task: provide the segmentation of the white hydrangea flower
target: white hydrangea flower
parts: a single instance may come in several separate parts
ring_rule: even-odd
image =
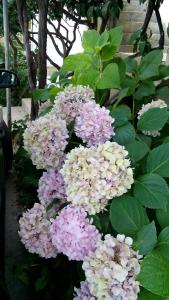
[[[67,124],[74,120],[79,114],[79,113],[81,109],[81,105],[90,101],[93,101],[94,97],[94,93],[92,89],[88,86],[76,85],[78,86],[69,85],[61,92],[56,96],[53,108],[51,112],[51,114],[53,114],[60,117],[65,120]]]
[[[74,205],[83,207],[89,214],[93,215],[104,210],[110,199],[117,197],[125,193],[130,189],[133,182],[133,172],[130,166],[130,160],[127,158],[128,154],[124,147],[114,142],[109,142],[109,141],[97,147],[86,148],[82,146],[74,149],[68,154],[62,169],[61,170],[65,183],[68,203],[69,201]]]
[[[167,108],[167,104],[162,100],[161,99],[154,101],[152,99],[152,102],[145,104],[143,104],[141,109],[138,113],[138,120],[140,119],[142,115],[150,109],[155,108]],[[150,131],[146,130],[148,131],[143,131],[144,134],[150,136],[155,137],[160,136],[160,132],[158,130],[154,130]]]
[[[40,204],[39,203],[35,203],[33,207],[25,212],[19,221],[20,228],[19,233],[22,242],[25,246],[26,249],[31,253],[35,253],[42,257],[47,258],[56,257],[58,253],[58,252],[55,246],[53,246],[50,233],[50,229],[51,223],[48,218],[45,208]]]
[[[64,151],[68,143],[67,141],[68,137],[68,131],[66,127],[66,122],[61,119],[56,119],[53,115],[48,114],[33,121],[29,123],[27,128],[24,133],[24,147],[28,152],[32,160],[33,164],[35,164],[38,169],[44,169],[57,168],[62,161],[63,161]]]
[[[140,271],[140,262],[141,256],[131,248],[132,244],[131,243],[132,240],[133,239],[118,235],[116,239],[110,235],[106,235],[104,241],[102,240],[98,241],[97,248],[95,252],[90,254],[90,257],[85,257],[82,267],[85,272],[86,278],[90,292],[96,299],[101,300],[105,299],[108,300],[136,300],[140,291],[139,287],[139,283],[136,278]],[[130,246],[128,243],[129,240]]]

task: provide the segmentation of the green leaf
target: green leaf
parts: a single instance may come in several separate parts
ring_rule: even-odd
[[[159,251],[162,256],[168,260],[169,260],[169,226],[165,228],[164,228],[159,235],[158,240],[157,246],[157,250]]]
[[[158,130],[162,129],[165,124],[167,121],[169,117],[169,115],[168,111],[164,108],[152,108],[150,109],[142,115],[138,122],[138,128],[140,131],[149,130]]]
[[[123,195],[123,196],[113,199],[111,204],[110,211],[110,220],[113,227],[118,233],[121,233],[132,236],[136,234],[144,225],[148,224],[148,218],[145,210],[139,203],[136,199],[132,197],[127,195]]]
[[[102,10],[101,8],[103,18],[107,18],[109,11],[109,9],[111,5],[111,1],[106,1],[106,3],[102,6]]]
[[[79,54],[71,55],[70,55],[64,59],[64,64],[63,62],[62,70],[67,71],[78,71],[82,70],[87,69],[91,66],[93,61],[91,56],[87,54],[83,53],[77,53]]]
[[[116,127],[115,130],[115,134],[114,141],[120,144],[121,145],[125,145],[130,143],[134,141],[135,140],[135,136],[136,136],[135,130],[133,126],[130,122],[128,122],[123,125],[119,127]]]
[[[144,255],[145,255],[152,251],[154,248],[157,242],[157,236],[156,229],[154,221],[153,222],[147,225],[144,225],[141,229],[137,234],[137,238],[134,244],[135,247],[138,251],[139,249],[139,254]]]
[[[135,60],[131,58],[127,57],[125,60],[126,66],[126,70],[128,73],[132,73],[137,69],[137,65],[138,65],[136,60]]]
[[[140,201],[140,203],[146,207],[154,209],[163,208],[161,209],[166,209],[168,200],[169,198],[169,191],[168,186],[164,179],[158,175],[156,174],[147,174],[138,178],[134,183],[134,194],[136,198]]]
[[[126,77],[126,67],[125,63],[123,59],[119,57],[115,57],[114,59],[113,57],[112,63],[114,63],[118,65],[119,74],[120,78],[120,81],[123,82],[123,81]]]
[[[100,34],[95,30],[88,30],[83,33],[82,44],[83,47],[85,51],[93,53],[94,51],[95,53],[95,47],[100,37]]]
[[[156,97],[168,97],[169,95],[169,87],[160,87],[162,88],[157,88],[156,91]]]
[[[144,289],[141,289],[141,291],[138,297],[138,300],[167,300],[167,299],[157,295],[153,294],[148,291]]]
[[[145,142],[139,141],[133,141],[133,142],[126,145],[126,149],[129,153],[129,156],[131,160],[136,162],[140,160],[149,152],[149,148]]]
[[[101,75],[100,79],[98,80],[97,87],[99,89],[107,89],[111,88],[118,89],[120,88],[120,79],[119,72],[117,64],[113,63],[111,63],[106,67]]]
[[[166,228],[164,227],[169,226],[169,202],[168,200],[167,206],[165,210],[160,209],[156,210],[156,216],[159,223],[162,228]]]
[[[164,143],[169,143],[169,136],[165,137],[165,138],[163,142]]]
[[[169,65],[165,65],[163,64],[159,66],[159,74],[160,78],[168,77],[169,75]]]
[[[118,51],[120,47],[122,41],[123,35],[123,28],[121,26],[117,26],[119,27],[112,28],[109,32],[111,44],[112,45],[116,47],[116,51]]]
[[[131,112],[130,108],[126,105],[120,105],[117,107],[109,106],[110,114],[115,120],[114,126],[116,127],[119,126],[124,125],[131,117]]]
[[[38,101],[40,100],[44,101],[49,99],[51,95],[50,93],[50,89],[48,88],[44,89],[35,89],[33,93],[33,99],[34,101]]]
[[[169,296],[169,262],[162,257],[158,252],[154,251],[153,253],[147,255],[144,259],[141,265],[141,271],[139,275],[138,274],[138,279],[140,283],[143,287],[151,292],[160,296],[165,297]]]
[[[108,45],[104,47],[101,52],[101,57],[103,61],[107,61],[111,60],[116,53],[116,47],[112,45]]]
[[[131,94],[131,91],[130,87],[129,87],[122,89],[119,94],[118,97],[118,101],[119,101],[128,96]]]
[[[36,291],[39,291],[45,288],[49,280],[49,273],[48,268],[44,267],[42,270],[41,276],[36,280],[35,285]]]
[[[158,69],[158,65],[151,64],[153,65],[150,65],[146,67],[144,67],[140,70],[139,77],[140,80],[146,80],[158,75],[159,73]]]
[[[156,50],[152,51],[143,57],[143,58],[138,69],[139,71],[139,78],[142,80],[146,80],[150,78],[159,74],[159,70],[158,69],[160,64],[161,64],[163,56],[163,54],[162,50]]]
[[[136,138],[141,141],[142,141],[148,145],[148,147],[151,147],[152,141],[152,137],[143,135],[143,134],[140,133],[136,135]]]
[[[153,82],[152,81],[149,81],[142,83],[138,88],[134,95],[134,98],[138,100],[140,100],[145,97],[152,95],[156,94],[155,93],[155,87]]]
[[[87,70],[85,70],[85,72],[80,73],[77,79],[77,84],[84,85],[88,85],[92,88],[94,89],[96,88],[96,84],[99,77],[99,71],[96,70],[92,68],[91,68]]]
[[[110,42],[108,42],[109,38],[109,33],[106,31],[102,33],[99,38],[95,46],[96,53],[99,53],[105,46],[110,44]]]
[[[161,145],[153,149],[148,156],[147,161],[147,172],[150,173],[156,173],[162,176],[163,177],[169,177],[169,144],[167,143],[162,145]]]
[[[163,51],[158,49],[159,50],[154,50],[150,52],[142,58],[140,65],[140,69],[144,68],[145,66],[149,66],[153,64],[158,66],[162,63],[163,55]]]

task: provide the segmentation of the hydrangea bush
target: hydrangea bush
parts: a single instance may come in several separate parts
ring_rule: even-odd
[[[102,34],[92,30],[85,32],[83,36],[83,44],[84,52],[69,56],[63,61],[62,74],[73,74],[69,80],[65,81],[68,85],[61,85],[57,90],[55,100],[51,109],[29,124],[24,134],[24,146],[36,167],[45,171],[39,180],[38,195],[40,204],[36,203],[33,208],[23,213],[20,222],[19,234],[22,242],[28,251],[45,258],[65,256],[79,266],[83,275],[76,280],[74,290],[64,299],[85,300],[148,300],[167,300],[169,296],[169,190],[168,186],[169,170],[169,115],[167,101],[161,99],[169,95],[168,87],[164,87],[165,77],[169,76],[169,68],[162,63],[162,50],[154,50],[143,57],[139,64],[135,59],[128,58],[124,60],[117,55],[122,38],[122,29],[118,27]],[[112,95],[112,89],[117,91]]]

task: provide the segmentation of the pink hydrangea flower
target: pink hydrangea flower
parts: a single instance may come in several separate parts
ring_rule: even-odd
[[[50,169],[46,173],[45,171],[39,181],[38,196],[40,201],[42,205],[46,207],[56,198],[61,201],[58,201],[58,205],[54,205],[55,209],[58,210],[60,206],[61,203],[65,202],[66,198],[66,195],[64,181],[63,177],[60,173],[59,171]]]
[[[34,165],[36,165],[37,169],[45,169],[47,170],[53,168],[58,168],[63,160],[64,155],[64,151],[68,143],[67,139],[69,138],[68,132],[65,121],[61,119],[58,119],[54,116],[49,114],[42,117],[40,117],[34,121],[30,122],[24,133],[24,146],[26,150],[27,150]]]
[[[104,107],[100,107],[100,105],[90,101],[90,102],[85,103],[81,106],[81,110],[79,114],[76,119],[75,126],[75,131],[76,135],[82,139],[84,143],[87,143],[87,146],[98,145],[98,144],[102,144],[111,139],[111,137],[115,135],[112,125],[114,121],[114,119],[109,115],[109,111]]]
[[[98,241],[95,252],[90,253],[91,256],[85,257],[82,267],[85,272],[86,278],[91,294],[95,296],[99,300],[104,300],[102,299],[111,300],[135,300],[138,298],[139,288],[139,283],[137,280],[137,276],[140,271],[140,260],[142,257],[137,252],[132,249],[132,245],[133,241],[130,237],[126,237],[123,235],[117,235],[116,239],[112,235],[106,234],[104,240]]]
[[[64,120],[65,120],[68,125],[71,121],[72,121],[78,116],[81,109],[82,104],[90,101],[94,101],[94,93],[92,89],[88,86],[77,85],[77,86],[70,85],[66,87],[65,88],[65,89],[56,96],[53,108],[51,112],[54,116],[58,116]]]
[[[42,257],[47,258],[56,257],[58,253],[58,252],[56,248],[52,243],[50,233],[50,229],[51,223],[48,219],[48,217],[45,209],[41,204],[37,203],[35,203],[33,207],[25,212],[19,221],[20,228],[19,233],[22,242],[25,246],[26,249],[31,253],[35,253]]]
[[[83,281],[82,283],[81,281],[80,288],[76,288],[74,289],[76,294],[74,298],[72,299],[75,300],[96,300],[96,298],[90,293],[89,286],[87,282],[88,281]]]
[[[94,225],[92,225],[87,217],[87,214],[83,208],[77,207],[73,207],[68,205],[68,206],[62,209],[58,216],[53,222],[51,228],[51,234],[53,245],[57,247],[58,252],[62,253],[68,256],[69,260],[75,260],[79,261],[84,259],[84,257],[88,256],[90,252],[94,251],[96,246],[96,242],[101,238],[100,234]]]

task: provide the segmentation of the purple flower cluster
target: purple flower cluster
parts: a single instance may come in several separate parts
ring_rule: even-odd
[[[48,219],[45,208],[40,204],[39,203],[35,203],[33,207],[25,212],[19,221],[20,227],[19,234],[21,238],[22,243],[24,244],[26,249],[31,253],[35,253],[42,257],[47,258],[56,257],[58,252],[56,248],[57,247],[54,247],[51,240],[50,229],[51,223]]]
[[[81,106],[81,110],[79,114],[76,119],[75,127],[75,131],[76,135],[82,139],[85,144],[86,142],[89,147],[93,145],[95,146],[99,144],[102,144],[111,139],[111,137],[115,135],[112,125],[114,121],[114,119],[109,115],[109,111],[104,107],[100,107],[100,105],[92,101],[85,103]]]
[[[52,241],[53,245],[57,247],[58,252],[62,253],[68,256],[69,260],[75,260],[79,261],[84,259],[84,257],[88,256],[90,252],[95,250],[97,241],[100,240],[101,236],[95,226],[91,224],[84,209],[79,207],[73,207],[68,205],[68,206],[62,209],[58,216],[53,222],[51,228],[51,233]]]
[[[40,201],[42,205],[46,207],[56,198],[61,201],[58,201],[58,206],[57,203],[54,207],[57,211],[59,208],[61,203],[65,202],[66,198],[66,195],[64,181],[63,177],[60,173],[59,171],[50,169],[46,173],[45,171],[39,181],[38,196]]]
[[[83,281],[82,283],[81,281],[80,288],[76,288],[74,289],[76,294],[73,300],[96,300],[96,298],[90,293],[89,286],[87,282],[88,281]]]

